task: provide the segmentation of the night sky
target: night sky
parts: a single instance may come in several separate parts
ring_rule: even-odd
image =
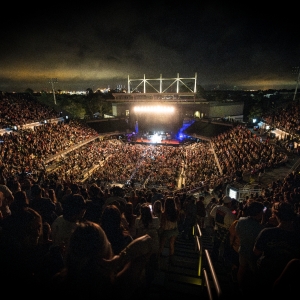
[[[280,5],[274,2],[268,6],[262,3],[246,2],[231,4],[214,1],[203,2],[199,1],[139,1],[125,1],[121,2],[112,0],[105,3],[72,3],[46,2],[33,6],[27,2],[19,4],[12,2],[6,4],[1,16],[0,47],[0,90],[6,92],[14,91],[19,92],[29,88],[35,91],[51,90],[50,78],[58,78],[54,89],[67,90],[82,90],[121,86],[127,88],[128,79],[151,78],[175,78],[178,73],[181,78],[194,77],[197,72],[197,84],[206,89],[294,89],[297,83],[300,50],[299,29],[299,16],[296,5],[285,2]]]

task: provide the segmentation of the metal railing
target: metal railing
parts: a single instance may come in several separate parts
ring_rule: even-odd
[[[209,251],[206,249],[204,249],[205,258],[208,266],[208,270],[206,270],[206,268],[202,266],[203,262],[203,253],[202,234],[200,226],[196,223],[194,227],[195,245],[196,251],[200,252],[199,253],[198,276],[202,277],[202,284],[203,290],[205,286],[208,294],[209,299],[212,300],[215,298],[214,295],[216,295],[216,300],[217,299],[221,299],[222,295],[222,291],[212,262],[211,259]],[[215,293],[212,293],[214,289]]]

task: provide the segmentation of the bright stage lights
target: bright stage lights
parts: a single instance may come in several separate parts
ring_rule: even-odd
[[[157,133],[155,134],[151,137],[151,142],[154,143],[161,143],[162,139],[161,135],[158,135]]]
[[[149,113],[174,113],[175,109],[173,106],[165,106],[157,105],[155,106],[136,106],[132,109],[136,112]]]

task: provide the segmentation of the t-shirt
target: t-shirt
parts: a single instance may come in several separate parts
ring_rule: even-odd
[[[64,219],[62,215],[61,215],[54,220],[51,226],[52,232],[53,246],[58,246],[67,245],[69,241],[70,237],[72,233],[78,225],[78,223],[76,222],[71,222]]]
[[[240,246],[239,253],[244,257],[251,261],[255,258],[253,251],[254,244],[257,237],[260,232],[264,227],[261,223],[254,219],[248,216],[246,217],[241,217],[237,222],[236,228],[236,232],[239,237],[240,242]]]
[[[236,217],[229,208],[223,205],[217,205],[211,210],[210,215],[210,216],[214,218],[215,220],[216,226],[224,228],[229,229],[230,226],[236,218]]]

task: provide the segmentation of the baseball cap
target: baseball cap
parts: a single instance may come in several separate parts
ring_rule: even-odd
[[[232,198],[228,196],[224,196],[222,200],[224,204],[225,203],[229,203],[232,202]]]

